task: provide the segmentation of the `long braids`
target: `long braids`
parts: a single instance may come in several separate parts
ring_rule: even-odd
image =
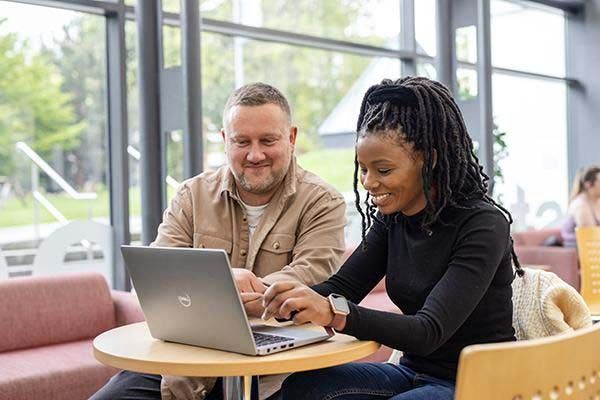
[[[407,77],[394,81],[385,78],[380,84],[369,87],[363,98],[357,123],[357,139],[370,134],[395,135],[398,142],[408,142],[414,144],[414,149],[423,155],[424,165],[421,173],[426,201],[425,212],[421,227],[426,232],[431,232],[431,226],[438,221],[443,210],[449,206],[463,208],[463,202],[474,199],[481,199],[500,209],[508,218],[509,224],[513,222],[511,214],[487,194],[489,177],[485,174],[474,151],[472,142],[458,106],[445,86],[438,82],[421,77]],[[366,211],[362,209],[360,195],[358,188],[358,161],[355,153],[353,189],[355,194],[355,205],[362,219],[362,244],[366,247],[366,234],[375,218],[376,209],[369,201],[369,194],[365,200]],[[523,271],[516,255],[511,237],[511,253],[517,274],[522,277]],[[437,194],[434,199],[431,190],[432,186],[436,188]]]

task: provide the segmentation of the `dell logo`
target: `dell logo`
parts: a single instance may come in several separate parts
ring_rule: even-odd
[[[191,306],[191,297],[189,296],[190,295],[186,293],[183,295],[178,296],[178,300],[181,305],[186,308]]]

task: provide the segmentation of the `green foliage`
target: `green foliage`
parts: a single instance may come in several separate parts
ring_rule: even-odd
[[[493,147],[494,169],[494,181],[497,183],[504,183],[504,177],[501,166],[501,163],[509,154],[505,137],[507,132],[502,131],[495,123],[493,127],[494,142]]]
[[[16,168],[15,145],[17,141],[24,141],[44,157],[48,157],[53,147],[58,144],[66,148],[72,148],[78,144],[78,139],[85,125],[76,121],[73,110],[70,104],[71,96],[61,90],[62,79],[58,70],[52,65],[44,54],[32,54],[27,43],[19,40],[16,34],[2,34],[0,40],[0,175],[12,176]]]
[[[354,148],[348,149],[327,149],[315,150],[305,154],[298,156],[298,162],[303,168],[316,174],[335,187],[340,191],[345,192],[353,190],[352,186],[354,169]]]
[[[70,21],[68,25],[63,28],[63,37],[59,39],[54,39],[54,45],[49,48],[43,48],[42,52],[55,66],[62,78],[61,89],[70,95],[70,104],[74,112],[77,123],[84,127],[79,138],[78,147],[63,146],[62,150],[69,151],[69,157],[74,168],[66,178],[78,187],[82,187],[86,183],[102,184],[105,173],[106,142],[106,101],[105,96],[106,74],[104,36],[105,38],[105,22],[101,17],[84,14]]]

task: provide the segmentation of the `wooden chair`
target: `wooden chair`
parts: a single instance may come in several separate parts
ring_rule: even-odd
[[[592,315],[592,319],[597,323],[600,319],[600,227],[582,227],[576,229],[576,236],[579,260],[580,264],[581,284],[580,292],[590,310]]]
[[[562,399],[577,400],[600,399],[600,324],[596,324],[591,327],[559,335],[537,339],[514,342],[477,345],[468,346],[461,352],[456,383],[455,400],[533,400]]]

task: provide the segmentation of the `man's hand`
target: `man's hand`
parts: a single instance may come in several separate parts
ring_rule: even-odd
[[[267,287],[263,283],[254,273],[246,269],[242,268],[232,268],[233,274],[237,288],[240,293],[264,293]]]
[[[263,293],[264,293],[267,287],[262,282],[254,273],[246,269],[240,268],[232,268],[236,285],[240,294],[244,307],[248,316],[259,318],[264,311],[262,304]]]
[[[240,295],[246,312],[249,317],[260,318],[264,311],[264,307],[262,305],[263,294],[259,293],[250,293],[241,293]]]

